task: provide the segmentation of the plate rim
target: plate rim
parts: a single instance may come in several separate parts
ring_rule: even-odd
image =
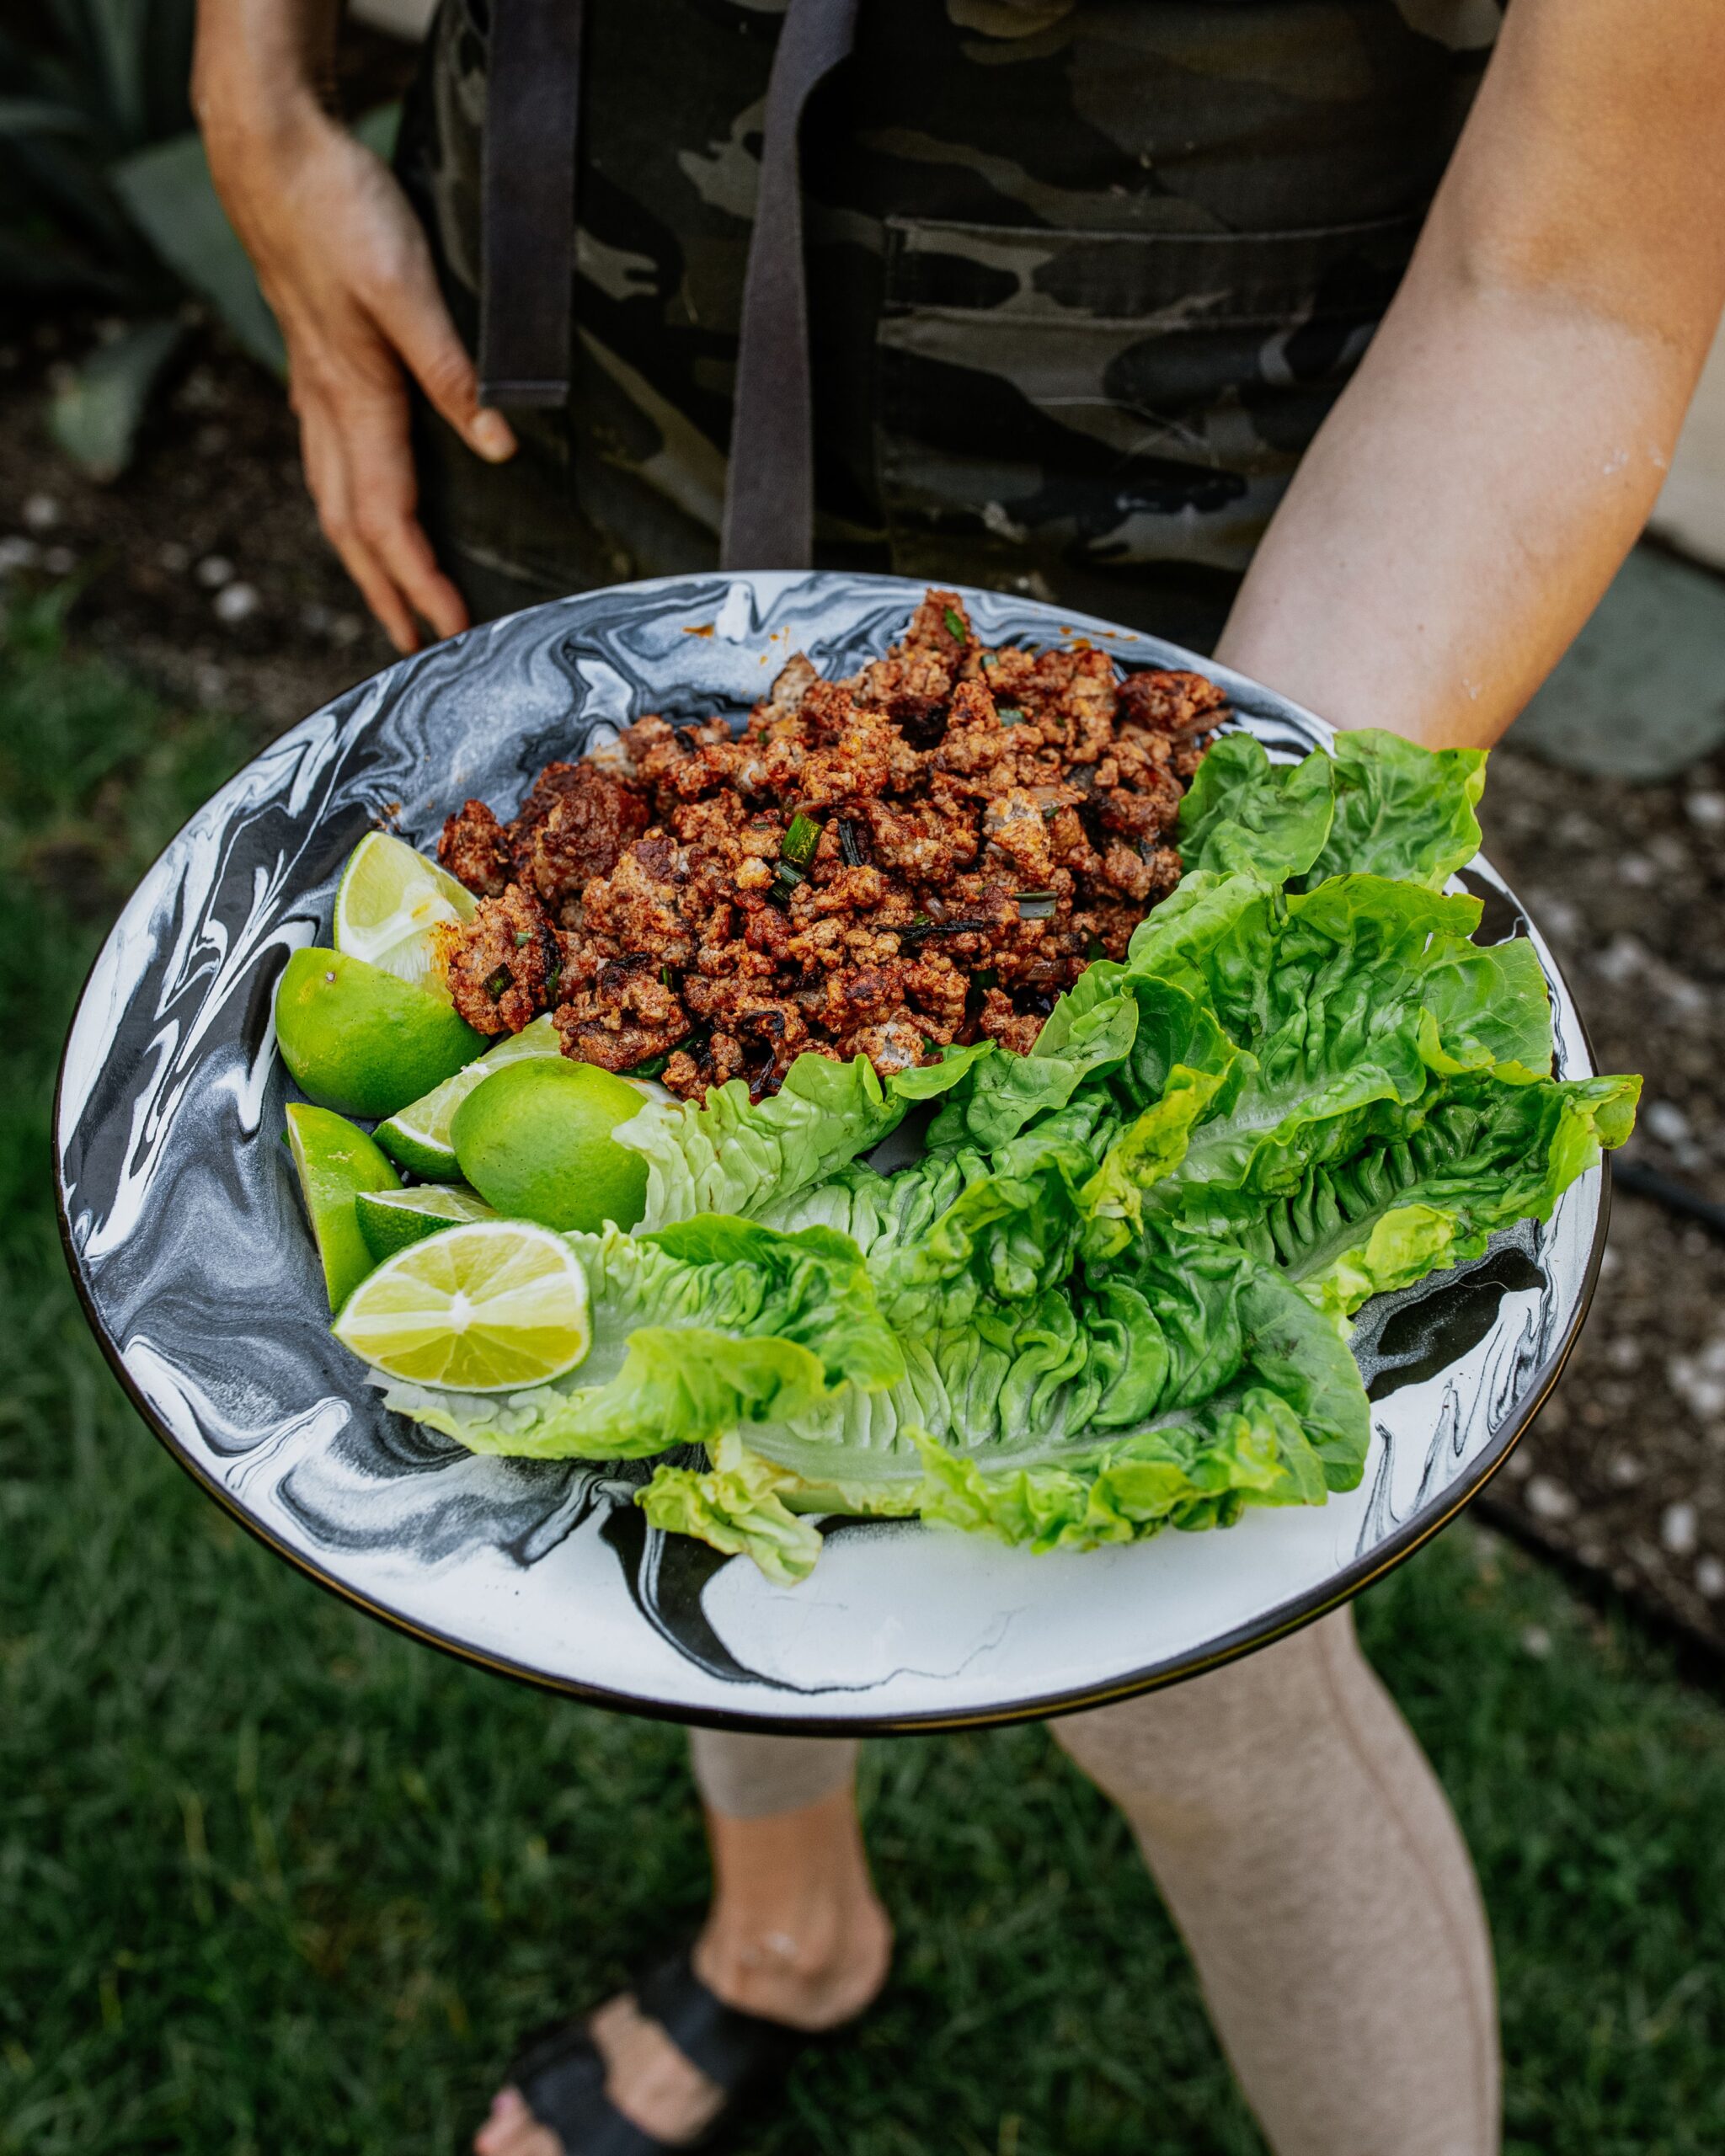
[[[1589,1315],[1601,1271],[1612,1205],[1612,1179],[1604,1162],[1587,1172],[1598,1181],[1598,1206],[1579,1290],[1564,1331],[1487,1447],[1427,1508],[1415,1513],[1369,1552],[1327,1576],[1322,1583],[1189,1652],[1172,1655],[1098,1682],[986,1706],[849,1716],[771,1715],[660,1700],[530,1666],[417,1620],[364,1593],[302,1551],[239,1503],[221,1481],[184,1446],[135,1379],[99,1306],[72,1233],[64,1167],[61,1107],[70,1052],[93,987],[126,907],[97,947],[77,997],[58,1060],[51,1102],[56,1226],[83,1318],[136,1412],[174,1463],[254,1539],[334,1598],[404,1636],[470,1666],[563,1699],[658,1721],[756,1734],[839,1737],[916,1734],[1016,1725],[1092,1710],[1199,1677],[1288,1636],[1343,1606],[1402,1564],[1455,1518],[1501,1470],[1557,1385]],[[1096,630],[1170,653],[1262,705],[1265,716],[1296,718],[1327,745],[1338,731],[1327,721],[1264,684],[1169,640],[1031,599],[1029,604],[1063,616],[1063,633],[1080,636]],[[510,621],[616,594],[643,595],[692,583],[740,582],[759,595],[762,584],[807,584],[810,573],[697,571],[578,591],[478,626],[427,651],[446,651]],[[188,817],[141,875],[134,895],[188,830],[258,760],[324,714],[428,654],[422,651],[366,677],[265,744]],[[1598,1069],[1589,1031],[1560,961],[1541,936],[1539,953],[1569,1000],[1592,1071]],[[841,570],[845,583],[921,592],[927,580]],[[1485,866],[1531,929],[1534,917],[1482,851],[1467,866]],[[959,584],[937,587],[996,601],[1024,603],[1026,595]]]

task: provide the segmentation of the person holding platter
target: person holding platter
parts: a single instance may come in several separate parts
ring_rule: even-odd
[[[398,648],[578,587],[723,565],[872,568],[1021,590],[1198,645],[1345,727],[1385,726],[1432,746],[1491,744],[1561,656],[1642,528],[1725,300],[1725,17],[1707,0],[441,0],[391,172],[326,112],[334,0],[202,0],[195,90],[214,177],[284,329],[308,480],[326,532]],[[1191,1951],[1221,2041],[1276,2156],[1485,2156],[1498,2146],[1499,2074],[1490,1941],[1467,1854],[1434,1775],[1359,1652],[1345,1609],[1249,1657],[1164,1693],[1069,1716],[1054,1734],[1125,1813]],[[687,2144],[722,2127],[739,2091],[782,2073],[800,2037],[852,2020],[887,1980],[892,1931],[868,1870],[846,1742],[693,1732],[715,1869],[713,1910],[688,1955],[529,2047],[474,2140],[481,2156],[611,2156]]]

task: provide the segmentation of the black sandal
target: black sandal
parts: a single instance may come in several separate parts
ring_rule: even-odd
[[[686,1947],[632,1990],[642,2015],[661,2025],[679,2052],[724,2091],[726,2100],[714,2120],[692,2141],[668,2144],[638,2127],[613,2105],[605,2092],[606,2067],[584,2021],[571,2020],[548,2027],[525,2041],[508,2075],[537,2121],[558,2137],[566,2156],[664,2156],[666,2150],[703,2148],[729,2123],[743,2099],[784,2076],[797,2054],[826,2032],[805,2031],[733,2008],[716,1996],[699,1978]]]

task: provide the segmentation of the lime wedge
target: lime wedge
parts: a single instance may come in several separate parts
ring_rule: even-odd
[[[353,1291],[335,1323],[335,1334],[349,1348],[384,1374],[402,1380],[473,1391],[512,1390],[549,1381],[579,1364],[592,1345],[586,1277],[578,1257],[563,1237],[531,1223],[494,1219],[456,1225],[409,1246],[386,1261]]]
[[[284,1062],[302,1091],[319,1105],[371,1119],[395,1114],[483,1053],[486,1041],[438,996],[348,953],[314,947],[294,951],[283,971],[274,1006],[277,1037]]]
[[[374,1260],[380,1262],[398,1251],[455,1223],[494,1218],[494,1209],[474,1192],[466,1187],[434,1185],[366,1192],[355,1200],[360,1230]]]
[[[450,1132],[454,1113],[464,1098],[496,1070],[521,1059],[560,1055],[560,1042],[551,1017],[548,1013],[531,1022],[520,1034],[509,1037],[381,1125],[375,1135],[387,1152],[413,1172],[432,1180],[452,1182],[461,1176]]]
[[[402,841],[382,832],[372,831],[355,849],[344,872],[334,903],[334,947],[419,986],[440,990],[433,974],[434,929],[441,924],[471,920],[478,901],[462,885]]]
[[[355,1287],[371,1271],[377,1260],[358,1223],[356,1202],[362,1193],[391,1193],[402,1196],[397,1171],[367,1134],[330,1110],[296,1102],[286,1107],[287,1138],[320,1257],[332,1310],[338,1310]]]

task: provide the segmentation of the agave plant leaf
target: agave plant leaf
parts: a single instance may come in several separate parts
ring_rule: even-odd
[[[170,269],[209,302],[235,339],[251,356],[280,376],[286,374],[286,352],[278,328],[258,286],[251,264],[215,193],[200,139],[188,132],[121,159],[111,169],[112,184],[132,218]]]
[[[91,477],[105,483],[119,476],[131,461],[139,424],[159,374],[184,334],[184,323],[173,317],[144,322],[95,350],[55,393],[50,410],[50,428],[57,444]]]
[[[0,136],[51,133],[87,136],[93,131],[89,115],[74,104],[48,97],[22,95],[0,96]]]

